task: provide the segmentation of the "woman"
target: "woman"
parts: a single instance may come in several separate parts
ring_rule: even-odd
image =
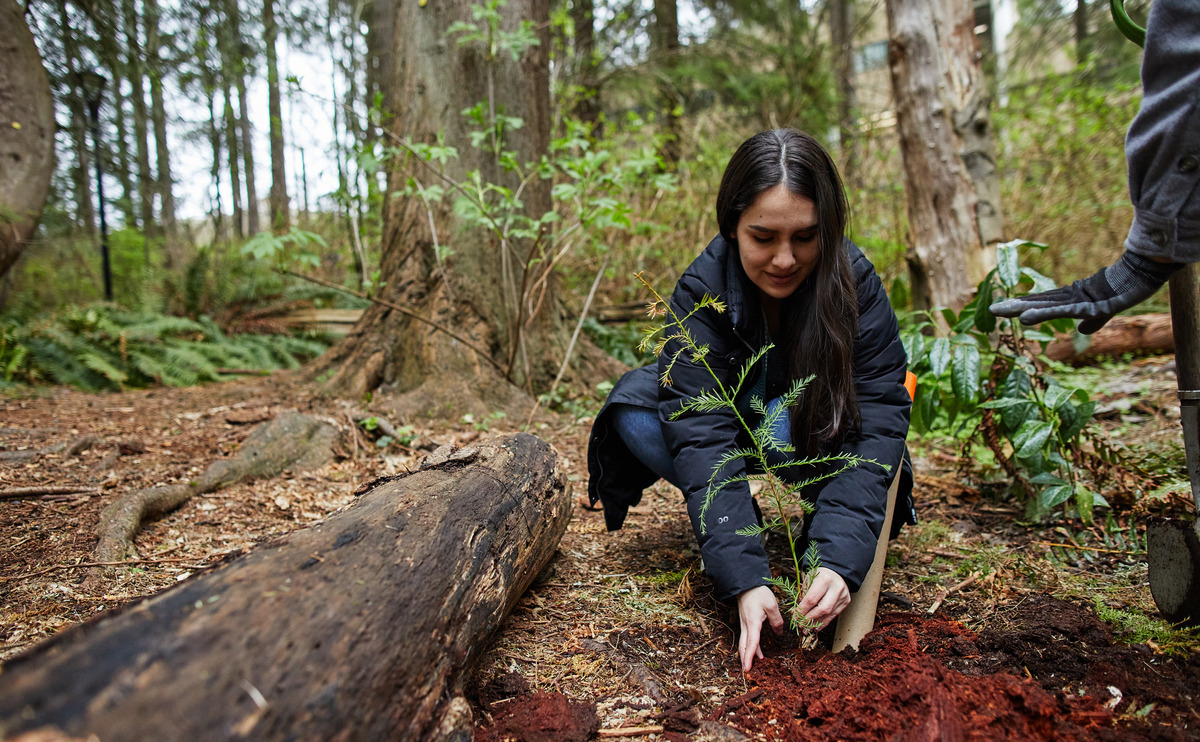
[[[756,365],[738,405],[747,409],[750,394],[776,401],[796,379],[814,375],[783,432],[801,456],[838,451],[860,454],[889,468],[865,465],[847,471],[804,494],[817,508],[806,521],[806,537],[817,544],[822,564],[799,608],[806,617],[824,628],[844,609],[870,567],[885,514],[887,490],[903,456],[909,421],[909,400],[903,385],[907,365],[894,313],[872,265],[845,236],[848,204],[833,160],[812,137],[793,129],[762,132],[740,145],[725,170],[715,205],[720,233],[679,279],[670,302],[677,317],[685,317],[707,293],[728,305],[724,313],[703,309],[687,322],[696,342],[710,347],[706,360],[728,389],[747,357],[770,342],[775,348]],[[669,387],[658,384],[659,369],[652,365],[629,372],[618,382],[594,424],[589,447],[589,499],[602,501],[608,530],[617,530],[645,488],[661,477],[682,490],[708,573],[721,600],[736,600],[741,624],[739,656],[746,672],[761,655],[759,637],[764,620],[779,634],[784,624],[775,595],[764,581],[771,575],[762,541],[735,532],[756,522],[756,506],[745,481],[728,486],[712,502],[702,528],[699,513],[714,465],[724,453],[748,440],[731,410],[668,418],[687,399],[715,385],[708,371],[682,354],[671,369]],[[895,521],[913,521],[909,486],[902,488]],[[739,475],[740,460],[723,468],[722,477]],[[665,364],[676,348],[668,345],[658,366]]]

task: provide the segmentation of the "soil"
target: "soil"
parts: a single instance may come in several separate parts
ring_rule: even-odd
[[[556,558],[520,602],[466,681],[480,740],[566,740],[611,737],[682,740],[1200,739],[1200,649],[1128,643],[1095,613],[1097,603],[1136,616],[1153,616],[1136,516],[1121,516],[1106,529],[1065,521],[1035,527],[1021,521],[1022,511],[986,484],[960,475],[957,452],[929,444],[917,460],[919,528],[910,528],[892,545],[876,629],[855,653],[799,649],[794,637],[765,644],[766,657],[744,676],[736,660],[736,616],[710,594],[678,492],[659,484],[649,490],[620,533],[605,533],[601,514],[577,507]],[[82,493],[0,497],[0,662],[64,628],[164,588],[240,550],[313,523],[348,503],[359,484],[410,469],[441,443],[460,445],[518,428],[525,420],[479,418],[449,423],[424,419],[389,419],[415,438],[380,448],[378,435],[349,421],[364,412],[388,416],[383,401],[366,405],[322,397],[292,374],[189,389],[157,389],[99,396],[52,388],[23,397],[0,398],[0,493],[19,487],[76,488]],[[92,565],[100,510],[124,491],[192,478],[214,460],[231,457],[254,426],[284,408],[327,417],[346,432],[338,460],[319,469],[237,484],[200,497],[149,523],[136,539],[138,557],[103,569]],[[1178,422],[1168,415],[1174,381],[1163,359],[1113,379],[1104,423],[1152,443],[1178,437]],[[543,418],[530,429],[557,447],[578,495],[586,488],[585,450],[590,417]],[[52,448],[89,437],[94,444],[76,453]],[[42,451],[22,462],[5,457],[21,451]]]

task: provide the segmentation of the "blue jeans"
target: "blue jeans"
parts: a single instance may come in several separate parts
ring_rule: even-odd
[[[667,448],[656,409],[621,403],[613,403],[610,412],[614,425],[621,439],[638,460],[658,476],[674,486],[679,486],[673,460]],[[789,415],[781,414],[776,423],[774,433],[776,438],[783,443],[790,443]],[[780,398],[774,398],[766,404],[769,413],[782,403]]]

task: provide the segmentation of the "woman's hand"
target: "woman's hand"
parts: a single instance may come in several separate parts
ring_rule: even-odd
[[[850,604],[850,593],[844,579],[831,569],[820,567],[809,588],[803,597],[799,605],[800,612],[809,620],[819,625],[818,630],[824,628]],[[745,618],[743,618],[743,628],[745,625]]]
[[[770,588],[764,585],[743,592],[737,597],[741,628],[739,643],[739,655],[744,673],[750,671],[754,660],[763,658],[760,646],[760,634],[763,622],[768,621],[775,634],[782,634],[784,623],[776,598]]]

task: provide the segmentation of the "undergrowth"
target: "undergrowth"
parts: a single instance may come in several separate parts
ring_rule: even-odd
[[[25,324],[10,319],[0,324],[0,389],[22,383],[46,382],[69,385],[88,392],[110,391],[154,385],[185,386],[223,379],[231,375],[299,367],[303,361],[323,352],[327,346],[323,340],[282,335],[226,335],[214,321],[206,317],[195,320],[174,316],[125,310],[102,305],[69,309]]]

